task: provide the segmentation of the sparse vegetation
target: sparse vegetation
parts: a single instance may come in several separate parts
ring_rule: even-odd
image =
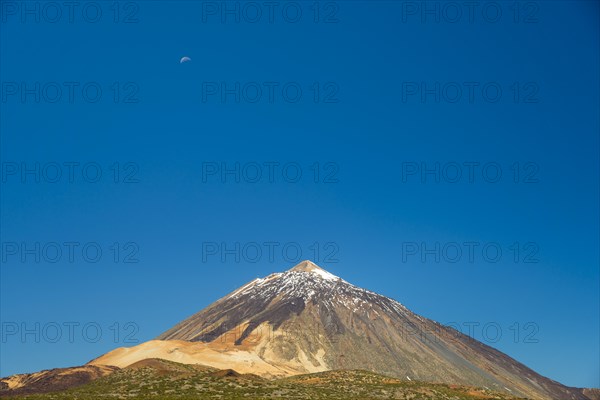
[[[123,369],[85,385],[67,391],[19,397],[18,399],[39,400],[138,399],[163,399],[167,400],[204,399],[236,400],[293,399],[316,400],[320,399],[343,400],[377,400],[384,399],[423,400],[516,399],[506,395],[472,387],[440,384],[412,381],[404,381],[364,371],[333,371],[299,376],[271,381],[251,374],[238,374],[233,371],[221,371],[209,368],[202,368],[160,360],[149,365]]]

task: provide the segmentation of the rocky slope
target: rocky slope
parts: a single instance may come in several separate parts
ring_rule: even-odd
[[[83,385],[114,372],[120,368],[112,366],[103,366],[87,365],[77,367],[52,369],[28,374],[19,374],[0,379],[0,395],[23,395],[37,393],[42,393],[59,391]]]

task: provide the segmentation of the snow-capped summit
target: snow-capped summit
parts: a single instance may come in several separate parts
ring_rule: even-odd
[[[328,272],[309,260],[304,260],[289,270],[288,272],[303,272],[312,273],[317,275],[324,279],[333,281],[340,279],[340,278]]]

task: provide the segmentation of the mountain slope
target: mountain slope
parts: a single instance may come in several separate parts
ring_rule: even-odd
[[[59,368],[27,374],[19,374],[0,379],[0,395],[23,395],[35,393],[41,393],[58,391],[83,385],[101,377],[111,374],[119,369],[118,367],[87,365],[68,368]]]
[[[325,271],[309,261],[304,261],[288,271],[252,281],[162,334],[156,340],[128,349],[118,349],[90,362],[122,367],[143,359],[153,357],[188,363],[200,363],[220,368],[233,368],[243,372],[254,372],[267,377],[274,377],[341,369],[364,369],[392,376],[423,381],[472,385],[502,391],[508,394],[536,399],[587,399],[579,389],[569,388],[542,376],[504,354],[452,329],[413,313],[397,301],[353,285]]]

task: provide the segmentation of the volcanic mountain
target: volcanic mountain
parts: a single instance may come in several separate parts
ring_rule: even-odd
[[[125,367],[145,359],[156,358],[187,364],[201,364],[220,369],[233,369],[241,373],[252,373],[271,378],[333,370],[367,370],[403,379],[479,386],[513,395],[535,399],[588,399],[580,389],[567,387],[542,376],[508,356],[451,328],[415,314],[397,301],[353,285],[308,261],[303,261],[288,271],[253,280],[150,341],[131,348],[119,348],[94,360],[88,364]]]

